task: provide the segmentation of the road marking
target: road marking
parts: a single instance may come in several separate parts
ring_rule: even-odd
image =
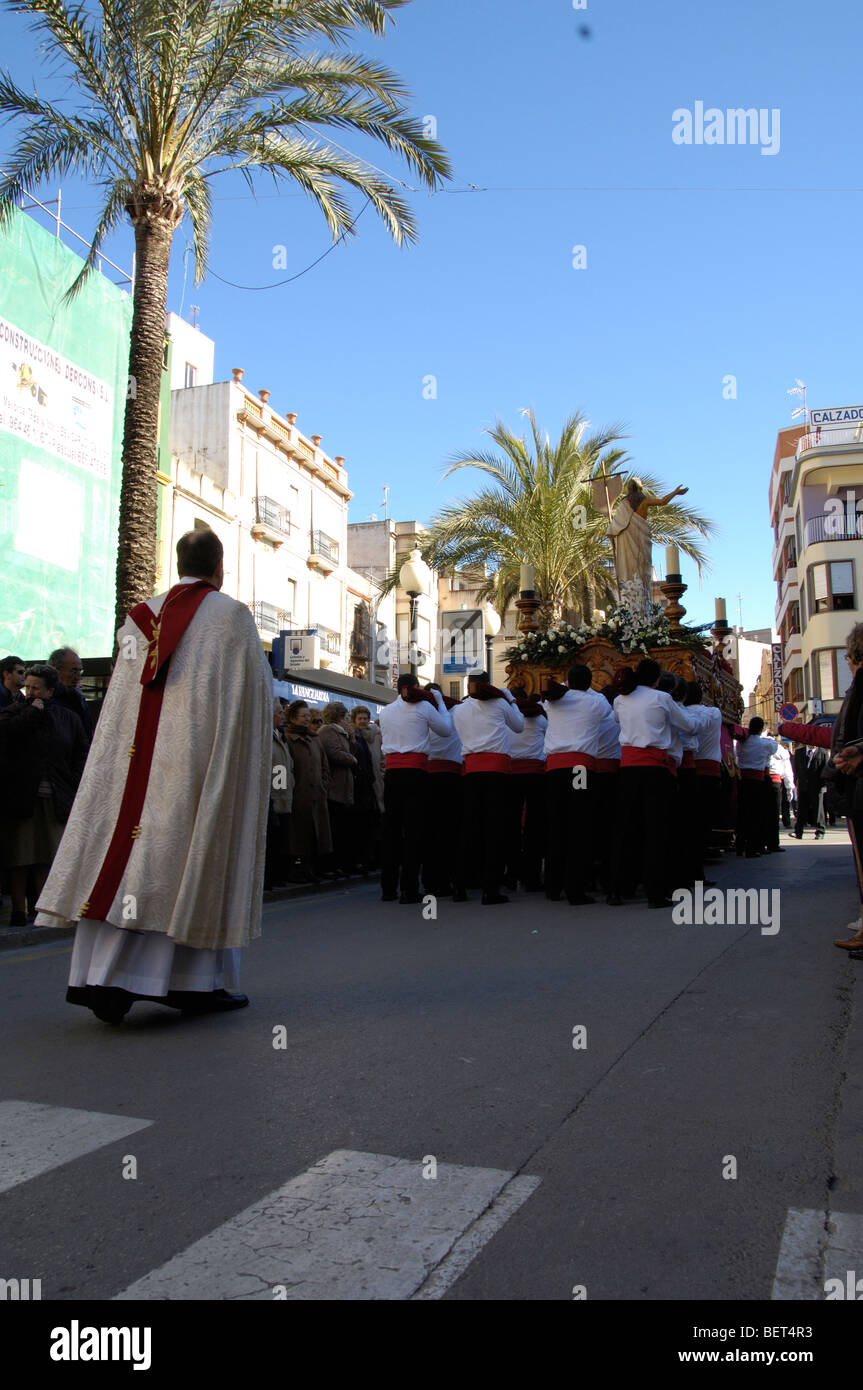
[[[780,1248],[772,1295],[774,1301],[819,1301],[825,1298],[825,1282],[836,1277],[844,1282],[849,1270],[863,1270],[863,1216],[855,1214],[791,1209],[788,1214]]]
[[[0,1193],[151,1125],[153,1121],[22,1101],[0,1101]]]
[[[333,1152],[117,1295],[118,1300],[271,1300],[283,1290],[289,1300],[395,1300],[440,1298],[487,1242],[537,1188],[538,1177],[515,1178],[511,1172],[438,1163],[436,1178],[423,1178],[424,1162],[344,1150]]]
[[[0,948],[0,963],[14,963],[18,961],[30,961],[56,955],[71,954],[73,947],[71,945],[53,950],[47,946],[29,954],[19,953],[19,949],[6,950]],[[20,948],[21,953],[28,948]]]

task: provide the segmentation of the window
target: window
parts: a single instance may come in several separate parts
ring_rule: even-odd
[[[845,649],[823,649],[812,654],[813,696],[826,700],[835,700],[843,698],[851,683],[852,677],[845,655]]]
[[[799,504],[795,516],[795,528],[798,553],[802,550],[801,511]]]
[[[460,700],[462,696],[461,685],[460,681],[450,681],[448,694],[451,699]]]
[[[853,561],[841,561],[811,566],[809,570],[809,601],[811,614],[818,613],[853,609],[855,605],[853,570]]]
[[[809,662],[808,659],[804,664],[803,670],[804,674],[804,681],[805,699],[809,701],[811,694],[810,671]]]
[[[197,367],[191,363],[186,362],[184,372],[184,388],[195,387],[197,378]]]

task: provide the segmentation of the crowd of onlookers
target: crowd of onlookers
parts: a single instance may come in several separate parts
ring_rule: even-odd
[[[349,712],[343,703],[334,700],[320,709],[300,699],[288,704],[276,698],[273,715],[273,776],[268,820],[265,889],[295,882],[313,882],[321,878],[367,874],[379,864],[380,821],[384,802],[384,767],[380,729],[372,722],[369,708],[357,705]]]
[[[365,706],[350,711],[336,701],[319,708],[300,700],[288,704],[276,698],[273,716],[273,768],[266,843],[265,888],[368,873],[378,866],[384,778],[381,733]],[[3,894],[12,898],[11,926],[23,926],[35,916],[35,905],[53,860],[78,787],[93,734],[93,717],[80,689],[83,667],[77,652],[68,648],[52,652],[47,662],[28,663],[12,653],[0,661],[0,766],[6,786],[16,789],[0,806],[0,874]]]

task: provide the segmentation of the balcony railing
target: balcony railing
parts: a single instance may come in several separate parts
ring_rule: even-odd
[[[293,627],[293,617],[286,611],[266,602],[259,601],[248,603],[257,627],[262,631],[277,634],[283,629]]]
[[[803,453],[819,448],[830,448],[836,446],[855,445],[863,450],[863,424],[846,428],[836,428],[816,426],[808,433],[803,435],[798,441],[796,455],[798,460]]]
[[[339,545],[337,541],[321,531],[313,531],[312,536],[312,552],[332,561],[336,566],[339,562]]]
[[[333,655],[339,655],[341,650],[341,638],[339,633],[322,626],[318,625],[317,630],[321,651]]]
[[[267,496],[258,496],[254,498],[255,523],[259,525],[265,525],[276,531],[289,535],[290,527],[290,512],[273,499]]]
[[[833,541],[851,541],[863,538],[863,516],[857,515],[853,520],[848,517],[846,512],[832,515],[817,516],[804,523],[804,545],[808,546],[814,544]]]

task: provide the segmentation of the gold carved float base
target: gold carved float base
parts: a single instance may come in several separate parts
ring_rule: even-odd
[[[688,680],[700,682],[704,695],[704,703],[721,708],[724,722],[729,725],[738,725],[743,713],[742,688],[731,673],[722,666],[719,656],[708,651],[701,652],[685,646],[668,645],[651,649],[648,654],[665,669]],[[599,690],[611,682],[617,671],[628,666],[634,668],[643,657],[643,652],[624,654],[604,639],[596,638],[589,641],[580,649],[577,660],[591,668],[593,688]],[[514,662],[506,666],[508,687],[523,686],[528,695],[540,693],[542,685],[548,676],[560,681],[565,680],[565,668]]]

